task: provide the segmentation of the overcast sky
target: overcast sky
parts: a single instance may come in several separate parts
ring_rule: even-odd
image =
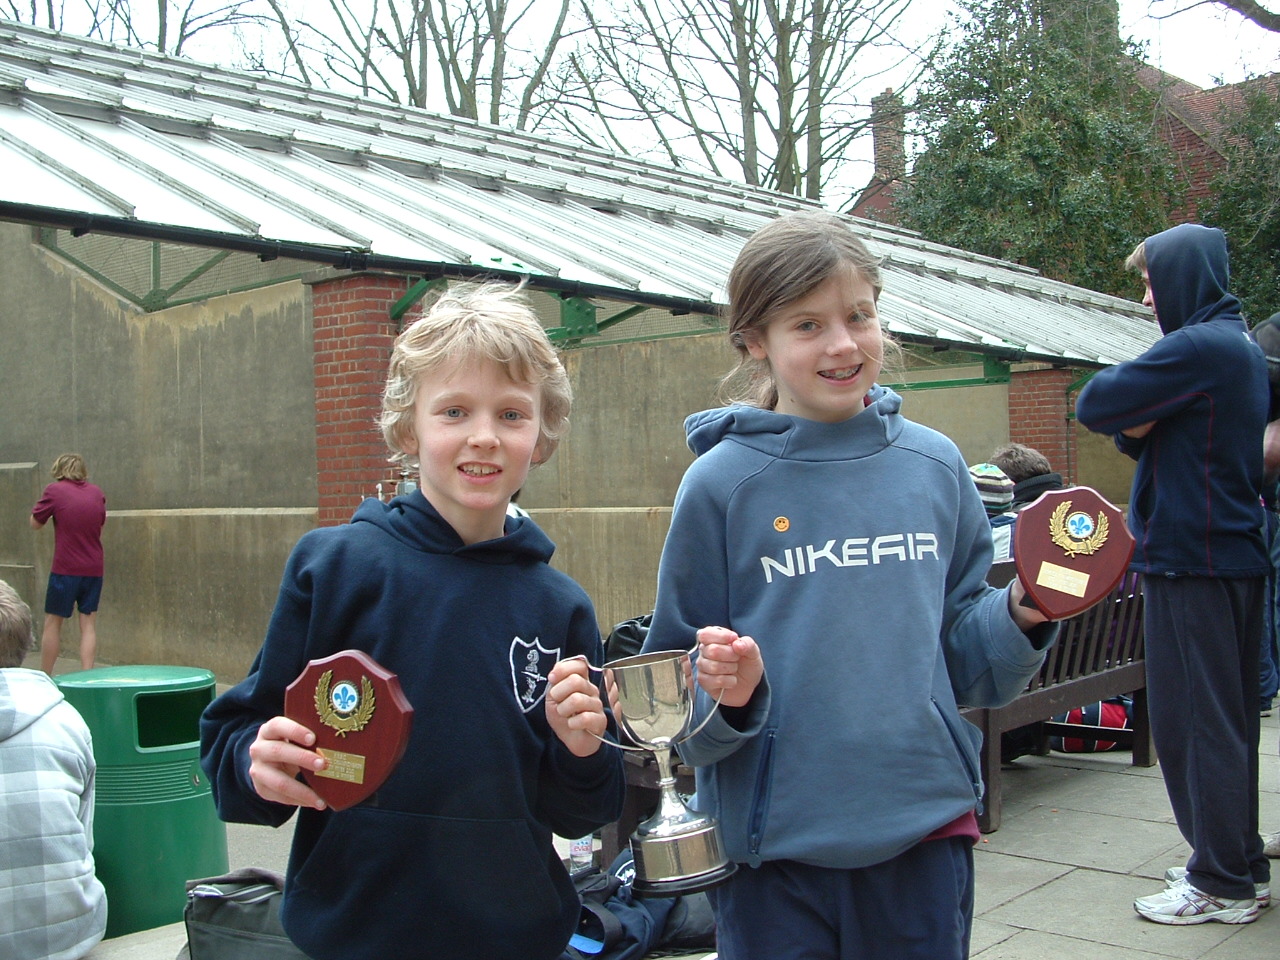
[[[1196,0],[1120,0],[1121,30],[1148,44],[1147,61],[1167,72],[1203,87],[1214,86],[1216,77],[1227,83],[1237,82],[1253,75],[1280,71],[1280,34],[1267,31],[1240,16],[1217,5],[1203,4],[1190,9]],[[1157,21],[1147,14],[1169,14],[1176,10],[1186,11]],[[1277,5],[1266,4],[1270,10]]]

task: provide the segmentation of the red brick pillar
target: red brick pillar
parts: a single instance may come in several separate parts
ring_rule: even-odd
[[[1076,423],[1073,416],[1074,397],[1068,397],[1068,387],[1077,379],[1070,369],[1043,368],[1012,373],[1009,388],[1010,440],[1036,449],[1046,456],[1055,471],[1061,473],[1067,485],[1073,484],[1076,468]]]
[[[409,279],[401,276],[357,273],[312,282],[318,485],[318,521],[321,526],[346,522],[363,497],[374,495],[377,483],[392,475],[386,446],[376,425],[392,343],[398,331],[389,314],[390,308],[406,291]]]

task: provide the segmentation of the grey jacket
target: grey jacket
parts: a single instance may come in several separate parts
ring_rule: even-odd
[[[106,927],[107,906],[104,888],[96,876],[92,852],[95,770],[90,733],[79,713],[65,699],[53,681],[41,671],[19,668],[0,668],[0,957],[27,960],[80,960],[101,940]]]

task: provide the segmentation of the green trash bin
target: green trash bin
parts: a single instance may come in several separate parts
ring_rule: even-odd
[[[185,880],[226,874],[228,867],[226,830],[216,813],[208,783],[199,765],[199,716],[215,695],[215,676],[208,671],[181,666],[111,666],[62,675],[55,679],[67,700],[80,712],[91,732],[97,765],[94,834],[96,871],[108,898],[107,938],[181,921],[186,900]]]

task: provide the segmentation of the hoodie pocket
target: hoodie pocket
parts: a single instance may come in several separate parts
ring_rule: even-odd
[[[957,714],[951,714],[943,708],[936,698],[930,697],[931,702],[950,738],[962,768],[974,790],[975,800],[980,801],[984,792],[984,788],[980,772],[974,760],[981,747],[981,732]]]
[[[764,732],[763,744],[757,767],[749,824],[749,850],[752,855],[758,854],[766,826],[771,792],[772,778],[773,753],[776,740],[776,729],[769,729]]]

